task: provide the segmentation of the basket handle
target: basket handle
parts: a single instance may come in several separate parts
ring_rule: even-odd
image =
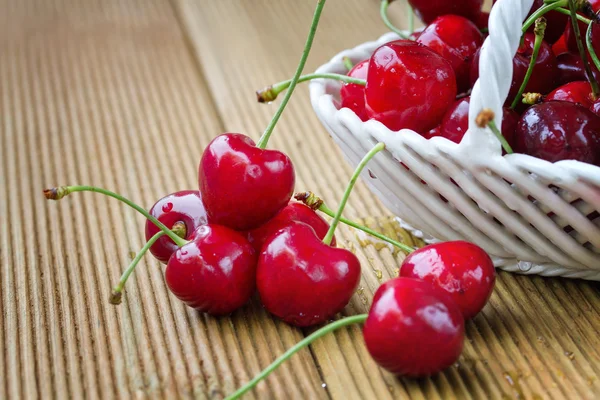
[[[477,149],[501,154],[501,144],[489,128],[479,128],[474,121],[483,108],[490,108],[494,112],[497,128],[501,129],[503,106],[511,86],[513,70],[512,60],[519,46],[523,22],[532,6],[534,0],[499,0],[492,9],[489,18],[489,35],[482,46],[479,63],[479,78],[472,89],[469,112],[469,128],[460,144],[463,149],[468,150],[470,154],[474,154],[473,150]]]

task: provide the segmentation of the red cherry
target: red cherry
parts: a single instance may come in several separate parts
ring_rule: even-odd
[[[380,366],[397,375],[416,377],[428,376],[439,372],[456,362],[462,351],[464,339],[464,320],[460,309],[447,294],[428,283],[420,280],[400,277],[389,281],[380,286],[374,297],[373,302],[363,329],[363,334],[367,348],[372,357]]]
[[[279,151],[258,148],[252,139],[242,134],[228,133],[217,136],[206,148],[199,165],[199,185],[205,207],[210,221],[240,231],[256,228],[270,219],[288,203],[293,193],[295,181],[294,167],[288,156]]]
[[[564,32],[566,42],[569,50],[575,53],[579,52],[576,39],[571,21],[569,21]],[[592,28],[592,44],[595,49],[600,49],[600,30],[595,23]],[[587,52],[586,39],[586,35],[588,26],[584,22],[578,21],[580,33],[581,40],[584,47]],[[589,4],[595,14],[600,11],[600,0],[588,0]],[[592,62],[591,61],[588,52],[588,61]]]
[[[365,87],[361,85],[349,83],[343,83],[341,90],[340,89],[341,106],[348,108],[355,112],[363,122],[369,120],[365,107]],[[367,76],[369,60],[363,60],[355,65],[348,73],[348,76],[360,79],[366,79]]]
[[[301,203],[295,202],[290,202],[287,206],[282,209],[276,216],[263,225],[246,233],[249,240],[258,254],[269,237],[281,229],[287,227],[294,221],[302,222],[313,228],[318,238],[322,240],[326,235],[329,228],[327,221],[316,212],[309,207]],[[331,242],[331,246],[336,246],[335,236]]]
[[[351,298],[359,283],[361,270],[359,261],[355,255],[347,250],[328,246],[321,241],[310,226],[300,222],[296,222],[280,230],[266,241],[259,257],[257,273],[257,288],[265,308],[274,315],[295,326],[304,327],[321,323],[326,321],[344,308]]]
[[[419,249],[408,255],[402,264],[400,271],[400,276],[410,278],[421,279],[448,293],[459,307],[465,319],[472,318],[481,311],[491,296],[495,281],[495,269],[492,261],[486,252],[479,247],[471,243],[463,241],[453,241],[434,244]]]
[[[374,51],[369,63],[367,82],[365,93],[366,107],[369,117],[380,121],[390,129],[395,131],[404,128],[411,129],[421,133],[426,132],[438,125],[445,112],[456,97],[456,80],[450,63],[432,50],[422,44],[407,40],[399,40],[385,44]]]
[[[530,79],[525,89],[525,93],[530,92],[545,94],[549,93],[553,89],[557,74],[557,62],[551,48],[547,43],[543,42],[541,45],[534,69]],[[524,43],[519,48],[513,60],[513,75],[511,87],[506,104],[510,104],[516,96],[523,81],[530,63],[532,53],[535,39],[535,35],[527,32],[524,36]],[[473,85],[479,76],[479,61],[480,51],[478,51],[471,65],[471,82]]]
[[[576,104],[562,101],[552,101],[531,106],[521,117],[517,129],[516,151],[534,156],[552,162],[570,159],[585,162],[596,165],[600,165],[600,118],[589,110]]]
[[[199,191],[191,190],[186,190],[170,194],[157,201],[148,212],[166,226],[171,229],[175,223],[182,222],[185,224],[186,232],[184,239],[189,240],[191,236],[198,227],[207,223],[207,218],[205,209]],[[179,247],[167,236],[163,236],[156,241],[150,248],[150,252],[161,262],[166,264],[171,256]],[[145,236],[147,241],[161,230],[148,220],[145,226]]]
[[[544,38],[545,42],[552,44],[558,41],[565,30],[569,16],[556,11],[552,11],[544,14],[547,22]],[[534,0],[531,10],[528,15],[527,18],[540,8],[545,5],[544,0]],[[534,26],[532,25],[527,31],[533,33]],[[496,0],[492,1],[495,5]]]
[[[591,111],[595,114],[599,116],[600,116],[600,99],[594,102],[590,108]]]
[[[191,242],[176,250],[169,260],[165,273],[167,285],[174,295],[188,306],[213,315],[223,315],[233,312],[247,302],[255,291],[257,256],[252,246],[241,234],[223,226],[208,224],[197,229]]]
[[[417,41],[427,46],[450,62],[455,74],[459,94],[468,91],[470,84],[469,78],[471,62],[474,55],[481,46],[483,42],[483,36],[477,26],[466,18],[454,15],[445,15],[437,18],[423,30]]]
[[[483,0],[455,0],[451,1],[445,0],[408,0],[415,13],[426,25],[442,15],[451,14],[462,16],[474,21],[478,18],[482,8]]]
[[[563,34],[559,39],[557,42],[552,45],[552,50],[556,57],[558,58],[560,55],[568,52],[568,49],[566,40],[566,36]]]
[[[557,57],[558,74],[557,75],[556,86],[560,86],[570,82],[587,80],[587,76],[584,67],[583,62],[580,56],[574,53],[563,53]],[[596,69],[594,64],[591,64],[592,73],[598,81],[600,78],[600,72]]]
[[[587,108],[591,107],[594,100],[592,95],[590,82],[584,81],[574,81],[576,82],[571,82],[557,88],[545,97],[544,101],[565,101],[581,105]]]
[[[475,20],[473,20],[473,21],[477,27],[481,30],[486,29],[488,29],[489,16],[488,12],[481,11]]]

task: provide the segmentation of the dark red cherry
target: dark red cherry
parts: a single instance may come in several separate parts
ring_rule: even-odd
[[[552,162],[571,159],[596,165],[600,165],[600,118],[588,109],[573,103],[561,101],[552,101],[538,104],[531,107],[521,116],[517,129],[516,152],[527,154]]]
[[[279,151],[258,148],[252,139],[244,135],[235,133],[227,133],[218,136],[210,142],[203,153],[199,167],[199,187],[208,216],[211,223],[223,225],[239,231],[253,229],[265,223],[287,205],[293,193],[295,181],[295,173],[293,165],[288,156]]]
[[[197,229],[189,243],[176,250],[169,260],[165,273],[166,283],[174,295],[188,306],[212,315],[223,315],[233,312],[247,302],[255,291],[257,255],[253,248],[243,235],[223,226],[208,224]]]
[[[290,324],[301,327],[315,325],[326,321],[344,308],[351,298],[359,283],[361,270],[359,261],[355,255],[347,250],[326,245],[316,236],[312,227],[300,222],[294,222],[271,236],[264,245],[259,257],[257,276],[257,288],[264,306],[268,311]]]
[[[442,15],[451,14],[462,16],[474,21],[478,18],[482,8],[483,0],[455,0],[451,1],[445,0],[409,0],[410,5],[413,7],[415,13],[426,25]]]
[[[600,117],[600,99],[598,100],[597,100],[591,105],[590,109],[592,112]]]
[[[369,120],[365,107],[365,87],[361,85],[349,83],[343,83],[340,92],[341,106],[348,108],[355,112],[363,122]],[[348,76],[361,79],[367,79],[367,76],[369,60],[367,59],[358,63],[348,72]]]
[[[557,57],[557,62],[558,72],[555,86],[561,86],[570,82],[587,80],[587,77],[581,57],[574,53],[563,53]],[[600,79],[600,72],[595,68],[594,64],[591,64],[592,71],[595,78],[598,80]]]
[[[579,52],[576,39],[571,21],[569,20],[564,33],[568,49],[572,52],[577,53]],[[592,28],[592,44],[597,53],[600,48],[600,30],[596,23]],[[581,39],[583,45],[587,50],[586,41],[586,35],[588,26],[585,23],[578,21]],[[600,0],[588,0],[589,4],[595,14],[600,10]],[[588,61],[591,61],[588,53]]]
[[[196,190],[186,190],[170,194],[157,201],[150,210],[150,214],[156,218],[168,228],[173,228],[174,223],[181,222],[185,224],[185,230],[186,234],[184,239],[189,240],[191,236],[198,227],[207,223],[207,219],[206,212],[201,197],[200,192]],[[178,247],[168,236],[161,236],[150,248],[150,252],[160,261],[166,264],[173,253]],[[145,226],[145,235],[147,241],[161,230],[148,220]]]
[[[552,44],[558,41],[561,36],[565,30],[569,18],[568,15],[563,14],[556,11],[552,11],[545,14],[544,17],[546,18],[547,24],[544,37],[544,40],[548,43]],[[534,0],[533,5],[530,12],[527,17],[527,18],[544,5],[544,0]],[[533,25],[527,31],[533,33],[534,26]],[[496,0],[492,1],[495,5]]]
[[[282,209],[276,216],[263,225],[253,230],[247,232],[247,236],[249,241],[253,246],[257,252],[260,252],[264,244],[269,237],[281,229],[289,225],[294,221],[302,222],[312,227],[318,238],[322,240],[326,235],[329,228],[327,221],[316,212],[309,207],[301,203],[295,202],[290,202],[287,206]],[[336,246],[335,236],[331,242],[331,246]]]
[[[437,18],[423,30],[417,41],[427,46],[450,62],[454,71],[456,77],[458,92],[461,93],[468,91],[470,87],[470,66],[474,55],[481,46],[483,42],[483,36],[477,26],[472,22],[464,17],[453,15],[444,15]]]
[[[542,42],[540,49],[532,75],[524,91],[545,94],[549,93],[554,88],[554,84],[557,74],[557,62],[551,48],[547,43]],[[524,43],[519,48],[513,60],[513,78],[506,104],[510,105],[516,96],[523,81],[530,63],[535,38],[535,34],[527,33],[524,36]],[[471,65],[471,82],[473,85],[479,76],[479,59],[480,51],[478,51]]]
[[[586,81],[574,81],[576,82],[571,82],[557,88],[545,97],[544,101],[565,101],[581,105],[587,108],[591,107],[594,101],[590,83]]]
[[[390,129],[395,131],[405,128],[421,133],[426,132],[438,125],[445,112],[455,99],[457,90],[456,85],[456,80],[451,64],[428,47],[410,40],[399,40],[385,44],[374,51],[369,63],[365,99],[366,107],[369,117],[380,121]]]
[[[491,259],[485,251],[476,245],[465,241],[451,241],[426,246],[415,251],[407,256],[403,262],[399,272],[401,277],[421,279],[448,293],[459,307],[465,319],[471,319],[482,310],[489,299],[493,290],[495,282],[495,268]]]
[[[489,16],[488,12],[481,11],[475,20],[473,20],[473,21],[477,27],[481,30],[488,29]]]
[[[430,284],[421,280],[401,277],[390,280],[379,287],[375,294],[371,308],[363,328],[363,334],[367,349],[375,361],[383,368],[397,375],[416,377],[428,376],[440,372],[456,362],[462,351],[464,339],[464,320],[460,309],[447,294]]]

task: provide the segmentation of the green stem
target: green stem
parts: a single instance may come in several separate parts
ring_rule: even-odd
[[[349,71],[353,69],[354,65],[350,59],[349,57],[345,56],[342,58],[345,68]],[[301,76],[300,80],[302,78]]]
[[[318,0],[310,29],[301,58],[296,70],[295,74],[290,84],[289,89],[274,116],[267,127],[265,131],[257,143],[257,147],[262,149],[266,148],[270,137],[277,123],[289,101],[303,70],[311,48],[323,8],[325,4],[326,0]]]
[[[569,7],[573,32],[575,36],[578,49],[587,76],[591,86],[593,99],[597,99],[600,92],[599,86],[594,76],[588,61],[584,45],[581,39],[581,35],[578,22],[577,21],[577,9],[574,0],[569,0]],[[590,34],[591,36],[591,30],[592,24],[590,20],[587,31],[586,38],[587,47],[593,50],[591,43],[591,39],[587,39]]]
[[[594,64],[599,71],[600,69],[600,61],[594,48],[593,49],[592,38],[592,25],[591,23],[588,27],[586,34],[586,44],[590,55]]]
[[[44,194],[47,199],[54,200],[59,200],[68,195],[75,192],[94,192],[106,195],[107,196],[112,197],[128,205],[137,211],[153,223],[167,235],[180,247],[181,247],[189,242],[178,236],[153,216],[146,210],[128,199],[118,194],[108,190],[91,186],[63,186],[44,190]]]
[[[509,144],[496,125],[494,120],[490,120],[492,121],[489,121],[488,125],[497,138],[500,142],[503,148],[507,154],[511,154],[514,152],[510,145]]]
[[[366,85],[366,80],[352,77],[343,74],[327,73],[310,73],[312,74],[303,75],[298,78],[297,83],[308,81],[314,79],[331,79],[341,81],[347,83],[357,84],[362,86]],[[256,92],[258,102],[263,103],[270,102],[276,99],[281,92],[291,87],[293,79],[280,82],[267,87]]]
[[[386,148],[384,143],[378,143],[366,154],[356,168],[346,189],[336,214],[326,235],[323,240],[323,243],[329,245],[334,235],[335,230],[340,221],[341,216],[347,202],[350,194],[360,174],[368,162],[379,152]]]
[[[589,25],[592,21],[589,19],[579,14],[575,14],[577,19],[585,24]],[[568,15],[570,16],[571,14],[569,9],[561,8],[557,8],[556,11],[566,15]]]
[[[545,14],[558,8],[566,6],[568,4],[568,0],[560,0],[555,2],[547,4],[541,7],[537,10],[529,17],[527,19],[524,23],[522,28],[522,32],[525,33],[535,22],[539,18],[545,15]]]
[[[543,41],[546,25],[545,18],[542,17],[536,20],[535,34],[535,38],[533,51],[529,65],[526,74],[517,94],[511,105],[511,109],[515,109],[517,105],[521,102],[522,96],[533,72],[539,53],[540,48]]]
[[[123,288],[129,277],[133,272],[139,262],[154,243],[165,234],[163,231],[159,231],[147,241],[147,242],[137,254],[125,271],[123,273],[120,279],[118,284],[114,287],[109,300],[111,304],[116,305],[121,303],[122,296],[122,292]]]
[[[408,1],[407,2],[408,24],[409,26],[408,31],[409,29],[409,34],[413,34],[414,32],[415,22],[415,18],[414,11],[412,7]]]
[[[355,324],[363,323],[367,319],[368,315],[366,314],[361,314],[359,315],[347,317],[336,321],[321,328],[305,338],[292,347],[277,359],[249,382],[243,386],[234,393],[226,398],[225,400],[231,400],[238,399],[247,392],[253,388],[262,380],[270,374],[284,362],[297,352],[310,344],[317,339],[327,334],[340,328]]]
[[[410,37],[394,26],[389,19],[387,11],[390,4],[392,0],[382,0],[381,3],[380,10],[380,14],[382,19],[385,24],[389,29],[397,34],[402,38],[404,39],[408,39]]]

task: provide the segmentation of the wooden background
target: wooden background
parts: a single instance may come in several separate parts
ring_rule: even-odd
[[[113,200],[90,194],[77,194],[54,204],[43,200],[42,188],[66,184],[92,184],[115,190],[148,207],[168,192],[196,187],[196,167],[203,148],[216,134],[241,131],[257,139],[278,105],[257,105],[253,90],[292,76],[301,51],[316,1],[303,0],[0,0],[0,185],[3,194],[0,205],[0,398],[220,398],[243,384],[310,331],[297,330],[270,317],[255,300],[228,318],[211,318],[187,308],[170,295],[163,281],[163,266],[148,256],[130,281],[121,307],[110,306],[106,298],[130,258],[143,244],[143,219]],[[482,314],[467,324],[467,341],[461,360],[444,374],[421,380],[397,379],[377,368],[366,352],[358,325],[326,337],[290,360],[249,395],[264,398],[331,398],[335,399],[440,398],[598,398],[600,394],[600,286],[596,283],[515,276],[501,272],[493,298]],[[298,170],[298,190],[311,189],[335,206],[352,172],[312,112],[305,86],[298,88],[269,145],[287,151]],[[306,71],[312,71],[338,51],[375,38],[386,31],[378,16],[379,0],[329,0]],[[338,243],[355,251],[363,265],[362,283],[344,315],[368,311],[373,291],[383,281],[395,275],[402,256],[341,227]],[[374,196],[360,183],[351,197],[346,215],[412,243]],[[392,5],[392,18],[399,26],[405,25],[403,5]]]

